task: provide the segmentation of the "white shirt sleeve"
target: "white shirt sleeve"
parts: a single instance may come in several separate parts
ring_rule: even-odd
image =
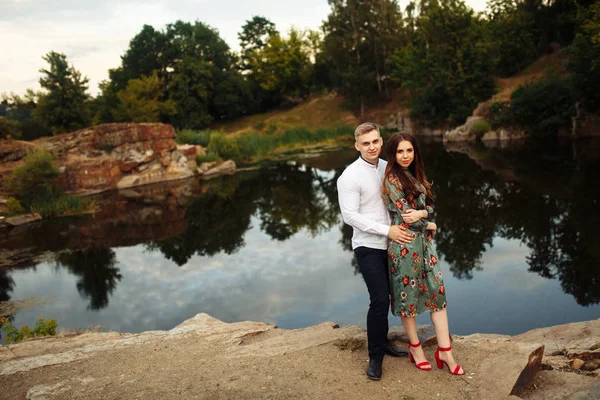
[[[360,190],[351,179],[347,179],[347,177],[340,177],[337,182],[338,192],[338,199],[343,219],[345,223],[364,232],[388,237],[387,236],[390,226],[385,224],[380,223],[373,220],[360,214]]]

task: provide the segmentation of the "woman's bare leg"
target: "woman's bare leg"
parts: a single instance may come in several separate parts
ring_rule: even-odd
[[[447,348],[451,346],[447,313],[445,309],[435,312],[430,312],[431,319],[434,326],[435,331],[438,344],[438,347]],[[440,351],[439,354],[440,359],[446,361],[451,371],[455,369],[457,364],[452,355],[452,351]]]
[[[402,323],[410,343],[415,344],[420,341],[418,336],[416,322],[416,317],[401,317]],[[415,359],[416,365],[427,360],[421,346],[417,347],[409,347],[409,350]],[[425,366],[423,369],[430,369]]]

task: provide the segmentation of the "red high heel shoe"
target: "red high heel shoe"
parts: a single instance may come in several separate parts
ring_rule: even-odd
[[[452,350],[452,348],[450,347],[444,348],[438,347],[438,348],[435,353],[435,357],[437,366],[441,370],[444,366],[445,363],[452,375],[464,375],[465,373],[464,368],[460,374],[461,367],[457,363],[457,365],[454,370],[455,371],[450,371],[450,368],[446,361],[440,359],[439,357],[439,353],[440,351],[445,352]]]
[[[417,368],[424,371],[430,371],[432,368],[431,364],[427,361],[426,361],[421,362],[416,364],[416,368]],[[409,347],[409,359],[411,363],[415,363],[415,360]],[[420,340],[417,344],[413,344],[409,342],[409,346],[412,347],[420,347],[421,345]],[[430,368],[425,368],[428,366]]]

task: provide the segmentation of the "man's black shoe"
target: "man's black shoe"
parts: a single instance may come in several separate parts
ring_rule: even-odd
[[[387,342],[384,346],[384,351],[386,355],[389,355],[395,357],[403,357],[408,356],[408,352],[395,347],[388,343]]]
[[[382,361],[384,360],[370,359],[369,361],[369,365],[366,372],[368,378],[372,380],[380,380],[382,375]]]

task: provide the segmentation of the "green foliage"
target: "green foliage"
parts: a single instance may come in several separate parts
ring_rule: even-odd
[[[515,124],[514,117],[510,103],[493,102],[490,107],[490,113],[489,117],[492,129],[496,129],[503,126],[507,126]]]
[[[187,144],[200,145],[206,148],[214,131],[208,130],[196,131],[189,129],[185,129],[178,132],[176,136],[176,142],[180,144]]]
[[[15,195],[17,199],[27,206],[31,206],[34,200],[40,198],[54,198],[59,194],[54,180],[59,175],[59,171],[54,162],[52,154],[44,150],[39,150],[30,153],[24,158],[24,163],[15,168],[8,177],[6,183],[6,188]]]
[[[270,36],[279,34],[274,23],[262,16],[254,16],[252,19],[247,21],[242,27],[242,31],[237,35],[240,42],[242,60],[244,69],[248,69],[248,63],[250,56],[253,52],[264,48]]]
[[[155,70],[151,75],[142,77],[138,79],[133,79],[128,82],[126,89],[120,91],[117,95],[122,105],[121,109],[122,115],[119,119],[124,121],[140,123],[145,122],[159,122],[165,120],[170,116],[175,114],[175,102],[171,100],[164,100],[163,85]]]
[[[13,120],[8,119],[0,116],[0,139],[18,139],[21,135],[18,122]]]
[[[52,336],[56,335],[57,322],[56,319],[46,320],[43,318],[39,318],[36,322],[36,324],[33,330],[27,325],[24,325],[19,329],[13,326],[7,319],[3,319],[1,322],[6,323],[0,328],[5,334],[6,344],[17,343],[27,339],[38,337]]]
[[[498,57],[496,71],[503,76],[508,76],[522,70],[537,57],[535,22],[530,12],[524,8],[519,6],[519,3],[512,0],[491,0],[488,4],[488,14],[490,22],[489,27],[490,32],[494,40],[496,56]]]
[[[472,133],[476,135],[476,137],[480,138],[491,129],[490,125],[487,121],[483,120],[476,120],[472,125],[470,130],[471,132]]]
[[[73,67],[69,67],[65,55],[51,51],[42,58],[51,65],[49,70],[39,69],[44,76],[38,82],[47,91],[40,94],[38,104],[34,111],[34,116],[42,121],[56,134],[74,131],[89,125],[90,117],[87,90],[88,78],[83,78],[80,72]]]
[[[203,163],[207,162],[211,162],[219,160],[219,156],[218,155],[207,153],[209,154],[203,155],[197,155],[196,158],[196,162],[198,166]]]
[[[58,195],[51,197],[41,197],[34,200],[31,205],[31,210],[38,213],[44,217],[54,217],[59,216],[80,214],[95,207],[95,203],[88,198],[83,198],[78,196],[68,195]]]
[[[18,200],[13,197],[9,197],[7,200],[7,205],[10,215],[17,215],[25,213],[26,211]]]
[[[278,148],[290,147],[301,144],[314,144],[323,142],[341,137],[351,137],[352,133],[351,129],[343,126],[335,129],[323,129],[315,131],[311,131],[305,127],[299,126],[300,127],[291,128],[279,133],[268,135],[259,133],[236,136],[226,136],[220,133],[216,133],[212,135],[208,148],[208,155],[220,156],[223,159],[232,159],[237,162],[242,163],[252,162],[262,158],[267,158],[275,152]]]
[[[224,159],[232,159],[238,161],[242,161],[242,153],[240,149],[238,142],[233,137],[227,136],[219,132],[212,134],[210,141],[208,145],[208,153],[211,154],[217,155]]]
[[[312,73],[308,50],[308,44],[299,31],[292,29],[289,34],[289,38],[285,39],[276,33],[271,35],[262,49],[255,50],[248,55],[248,64],[254,81],[258,83],[262,88],[277,98],[294,97],[306,97],[308,94],[307,90],[310,86],[308,83]]]
[[[173,120],[176,126],[183,128],[196,129],[202,129],[208,126],[213,119],[209,109],[214,87],[212,68],[205,61],[187,57],[182,60],[176,67],[168,87],[169,98],[177,104],[177,114]]]
[[[40,213],[44,217],[50,217],[83,212],[94,207],[94,201],[74,196],[65,196],[57,185],[56,178],[60,172],[55,164],[52,154],[44,150],[38,150],[27,155],[23,163],[13,170],[7,179],[5,184],[8,191],[15,195],[18,202],[31,211]]]
[[[583,103],[583,108],[589,112],[600,112],[600,3],[596,2],[587,9],[581,9],[578,17],[581,22],[575,39],[568,52],[572,55],[569,65],[569,69],[573,74],[573,86],[575,90],[577,99]]]
[[[519,87],[512,95],[511,100],[511,105],[515,122],[529,129],[533,134],[542,135],[549,135],[556,134],[560,128],[568,128],[575,111],[574,109],[575,101],[572,90],[572,85],[569,78],[550,77],[543,80]]]
[[[364,111],[366,100],[372,97],[386,93],[388,80],[383,78],[390,75],[389,59],[394,50],[406,44],[407,36],[402,27],[403,23],[401,13],[396,1],[389,0],[352,2],[341,0],[329,0],[331,11],[322,28],[325,34],[323,56],[317,58],[320,70],[318,75],[323,76],[326,72],[321,69],[328,69],[328,79],[349,101],[352,106],[360,110],[360,119],[364,119]]]
[[[391,60],[393,79],[411,92],[412,102],[412,115],[433,125],[441,125],[447,122],[457,124],[465,120],[479,102],[488,98],[494,93],[495,83],[492,76],[495,66],[492,51],[493,43],[485,29],[485,22],[461,1],[457,0],[442,1],[431,1],[416,19],[412,42],[409,46],[397,49]]]

